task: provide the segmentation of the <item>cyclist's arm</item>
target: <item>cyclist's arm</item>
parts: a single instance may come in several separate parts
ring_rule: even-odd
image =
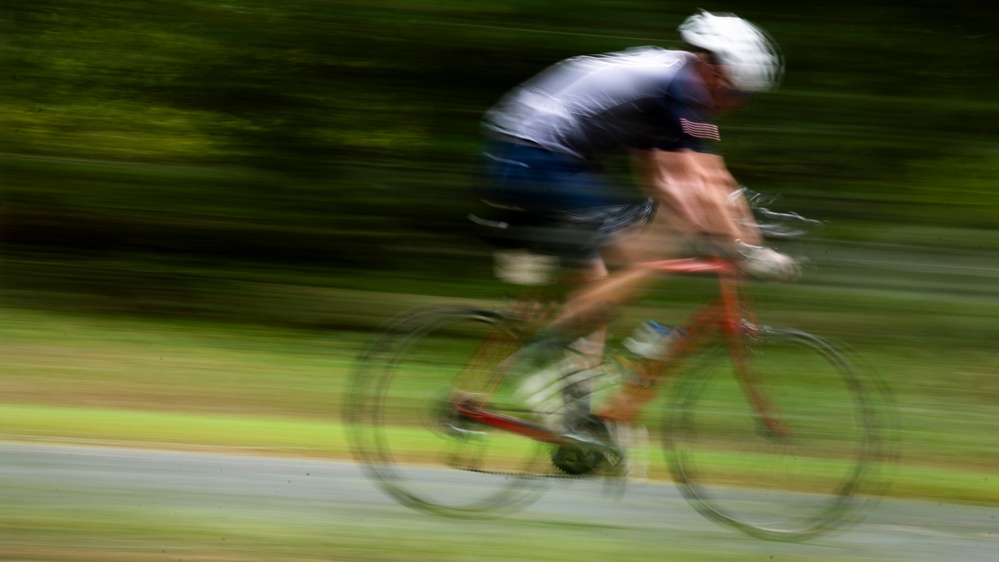
[[[739,187],[718,152],[721,137],[712,117],[715,113],[714,101],[695,65],[685,65],[666,88],[660,101],[658,118],[662,124],[662,136],[639,152],[639,167],[647,193],[674,212],[676,227],[689,234],[711,236],[726,250],[732,250],[736,239],[752,244],[759,244],[760,237],[747,204],[741,197],[734,205],[729,203],[730,194]]]
[[[635,151],[639,171],[643,178],[642,184],[648,194],[675,212],[680,222],[676,226],[689,234],[705,234],[716,239],[725,249],[731,249],[736,239],[752,244],[760,244],[760,237],[751,220],[751,214],[744,200],[740,199],[733,205],[729,203],[729,197],[738,186],[719,155],[686,149],[671,151],[652,149]]]

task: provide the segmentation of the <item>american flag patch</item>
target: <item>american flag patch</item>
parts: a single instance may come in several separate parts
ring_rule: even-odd
[[[683,133],[696,138],[716,141],[720,141],[719,129],[716,125],[708,123],[700,123],[692,122],[681,117],[680,121]]]

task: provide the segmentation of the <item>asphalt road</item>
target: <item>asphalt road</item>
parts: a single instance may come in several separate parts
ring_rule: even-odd
[[[416,512],[395,504],[366,479],[355,464],[344,462],[121,449],[8,443],[0,445],[0,560],[427,560],[442,557],[433,550],[443,540],[451,541],[447,559],[531,559],[531,549],[546,537],[563,544],[566,560],[636,560],[657,551],[675,555],[645,559],[682,560],[697,553],[697,559],[975,561],[999,561],[999,509],[910,501],[882,501],[860,526],[803,545],[755,540],[707,521],[690,508],[672,485],[640,484],[629,487],[621,499],[608,499],[600,483],[587,481],[560,482],[531,508],[492,522],[462,522]],[[451,472],[427,471],[427,478],[448,478]],[[419,553],[407,545],[427,545]],[[493,545],[489,557],[480,545]],[[496,554],[501,546],[509,556]]]

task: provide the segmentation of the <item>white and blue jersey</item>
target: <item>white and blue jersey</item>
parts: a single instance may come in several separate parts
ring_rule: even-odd
[[[701,151],[711,150],[713,143],[719,141],[718,129],[708,117],[713,111],[712,98],[694,68],[695,55],[686,52],[645,47],[603,55],[574,57],[555,65],[516,88],[487,113],[485,125],[497,138],[538,147],[551,152],[586,161],[596,160],[603,154],[627,148],[675,150],[685,148]]]
[[[605,55],[573,57],[551,67],[513,90],[485,115],[485,125],[491,142],[484,153],[485,181],[482,198],[492,208],[493,224],[530,224],[523,235],[515,235],[516,229],[505,227],[506,244],[541,247],[543,252],[566,256],[591,257],[603,238],[593,233],[619,221],[623,200],[597,166],[601,156],[631,148],[646,149],[709,151],[720,140],[716,125],[707,117],[713,113],[712,97],[694,67],[696,56],[687,52],[645,47]],[[580,211],[606,219],[586,222],[572,221],[567,218]]]

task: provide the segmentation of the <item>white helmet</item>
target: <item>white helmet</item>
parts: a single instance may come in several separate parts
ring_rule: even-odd
[[[716,55],[720,63],[727,67],[729,76],[736,89],[747,92],[761,92],[776,88],[783,74],[784,66],[783,59],[775,42],[763,31],[747,21],[732,14],[721,14],[717,15],[702,11],[687,18],[678,28],[682,39],[691,46],[709,51]]]

